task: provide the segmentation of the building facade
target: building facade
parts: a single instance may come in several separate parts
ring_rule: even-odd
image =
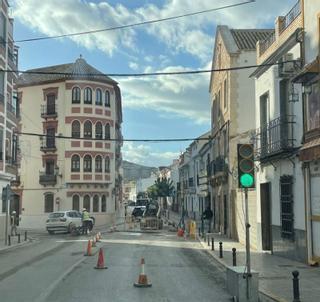
[[[299,158],[302,168],[304,187],[303,191],[305,211],[300,219],[304,219],[306,232],[305,236],[306,254],[305,261],[311,264],[320,263],[320,185],[320,175],[319,171],[320,167],[320,69],[320,5],[319,1],[305,0],[300,1],[304,29],[303,36],[304,46],[302,51],[304,55],[302,59],[303,68],[299,74],[294,78],[294,82],[302,86],[302,100],[303,122],[302,128],[303,132],[302,139],[302,146],[299,153]]]
[[[21,177],[22,203],[21,226],[25,228],[44,228],[48,213],[55,211],[85,208],[95,216],[97,226],[113,221],[122,192],[120,169],[121,165],[121,149],[122,137],[121,132],[122,114],[120,89],[115,81],[101,73],[90,65],[81,56],[73,63],[41,68],[32,71],[43,74],[24,74],[19,77],[18,86],[21,104],[23,132],[36,133],[44,135],[30,136],[24,135],[21,144],[21,151],[23,158],[21,165]]]
[[[20,159],[20,154],[18,145],[19,141],[18,133],[20,130],[20,105],[16,85],[18,74],[15,72],[10,72],[10,70],[18,70],[18,48],[14,45],[13,34],[13,19],[9,17],[9,2],[5,0],[0,2],[0,89],[0,184],[1,194],[4,187],[10,184],[14,194],[10,200],[10,206],[0,200],[0,238],[4,237],[6,211],[8,207],[9,212],[16,211],[18,216],[21,212],[21,192],[17,187],[19,181],[18,171]],[[8,70],[8,72],[1,71],[2,70]]]
[[[255,144],[255,152],[257,163],[256,182],[258,206],[257,211],[258,233],[258,245],[260,249],[270,251],[275,254],[302,261],[306,260],[306,244],[305,219],[303,214],[305,210],[304,203],[299,201],[304,200],[302,170],[297,156],[302,140],[302,123],[301,90],[299,86],[293,83],[293,79],[300,70],[303,56],[303,20],[300,0],[285,16],[281,16],[276,19],[274,32],[264,40],[257,43],[257,63],[264,66],[258,67],[253,74],[255,78],[256,98],[256,131],[253,137]],[[278,63],[272,66],[265,66],[270,63]]]
[[[211,129],[212,143],[209,172],[209,180],[212,206],[214,214],[214,226],[216,231],[237,239],[241,242],[245,242],[244,204],[243,192],[238,189],[237,168],[237,145],[241,143],[249,143],[251,133],[255,127],[255,107],[254,82],[249,78],[250,72],[249,68],[240,70],[212,72],[209,89],[211,97]],[[247,30],[231,29],[226,26],[217,26],[212,65],[212,69],[227,69],[250,65],[254,65],[256,61],[256,42],[268,36],[273,30],[261,29],[251,29]],[[256,192],[252,189],[249,193],[249,209],[251,229],[251,245],[256,248]]]

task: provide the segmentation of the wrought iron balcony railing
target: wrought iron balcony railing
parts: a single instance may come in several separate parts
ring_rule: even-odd
[[[40,170],[39,175],[39,183],[42,185],[55,185],[57,182],[57,178],[55,174],[48,174],[45,172],[41,172]]]
[[[255,154],[257,159],[261,160],[282,153],[287,152],[291,152],[295,147],[294,131],[295,117],[294,115],[285,115],[277,118],[271,121],[267,124],[257,129],[254,136],[255,144]]]
[[[57,117],[57,104],[47,104],[45,105],[41,105],[41,116],[42,118],[51,117]]]
[[[225,160],[224,156],[218,156],[215,160],[211,161],[212,162],[208,165],[207,166],[207,175],[210,176],[215,176],[219,173],[223,173],[227,172],[228,167],[225,161]]]
[[[44,139],[41,141],[41,145],[40,150],[43,151],[56,151],[55,137],[46,137],[48,138]]]
[[[279,27],[279,32],[281,33],[300,15],[301,11],[301,1],[299,0],[294,6],[287,14],[284,18]]]

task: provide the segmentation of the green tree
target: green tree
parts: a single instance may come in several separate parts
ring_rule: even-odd
[[[161,178],[157,178],[154,185],[152,186],[155,186],[155,190],[157,194],[157,197],[161,199],[163,208],[167,208],[167,197],[172,196],[172,195],[174,188],[172,180],[168,179],[165,177]]]

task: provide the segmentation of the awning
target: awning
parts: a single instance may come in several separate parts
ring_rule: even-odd
[[[302,161],[310,161],[320,159],[320,137],[309,142],[304,144],[301,148],[299,154],[299,160]]]
[[[317,58],[312,62],[305,66],[301,72],[296,76],[294,77],[293,82],[298,83],[307,83],[311,81],[314,77],[318,75],[320,70],[319,66],[320,62],[319,57],[318,55]]]

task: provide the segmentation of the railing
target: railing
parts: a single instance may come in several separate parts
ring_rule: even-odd
[[[18,109],[11,104],[12,103],[7,102],[7,111],[8,111],[17,117],[19,117],[19,110],[16,110]]]
[[[288,13],[284,18],[280,25],[279,26],[279,33],[281,33],[300,15],[301,11],[301,1],[299,0],[294,6]]]
[[[56,117],[57,115],[57,105],[55,104],[47,104],[45,105],[41,105],[41,117]]]
[[[224,156],[218,156],[215,160],[211,161],[212,162],[208,165],[207,166],[207,175],[210,176],[214,176],[219,173],[225,173],[227,170],[227,163],[226,165]]]
[[[39,174],[39,183],[42,184],[49,184],[53,185],[56,184],[57,180],[56,179],[56,175],[54,174],[48,174],[45,172],[40,171]]]
[[[276,39],[275,32],[274,32],[271,34],[265,39],[260,42],[259,54],[260,56],[274,43]]]
[[[5,98],[3,94],[0,93],[0,104],[4,105]]]
[[[47,150],[46,151],[50,150],[55,151],[56,149],[55,141],[55,137],[46,137],[45,139],[41,141],[41,145],[40,149],[43,151]]]
[[[254,137],[255,139],[255,153],[257,159],[263,159],[284,152],[290,152],[295,147],[294,144],[295,140],[293,137],[293,130],[294,120],[295,116],[291,115],[286,115],[277,118],[271,121],[267,124],[257,129]]]
[[[17,58],[18,60],[17,56],[14,51],[12,51],[9,47],[8,49],[8,58],[16,67],[17,65]]]

